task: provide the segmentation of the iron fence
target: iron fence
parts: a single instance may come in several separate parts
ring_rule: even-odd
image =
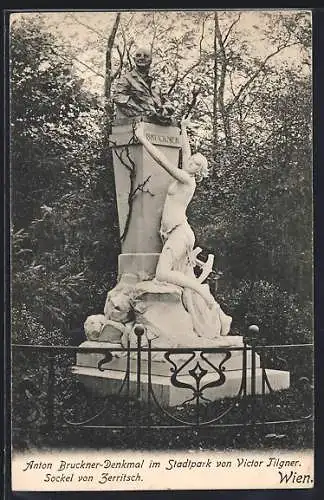
[[[12,376],[13,430],[35,429],[48,432],[60,428],[89,429],[173,429],[234,428],[250,426],[274,426],[282,424],[297,424],[313,420],[313,388],[312,384],[313,344],[265,345],[245,340],[241,347],[190,347],[172,348],[152,347],[151,341],[143,343],[142,331],[138,331],[136,346],[118,347],[80,347],[60,345],[54,346],[16,344],[12,346]],[[77,361],[80,354],[89,354],[97,356],[91,369],[78,366]],[[125,370],[117,372],[111,368],[116,362],[117,356]],[[285,388],[274,387],[279,375],[286,380]],[[154,373],[156,366],[162,366],[169,371],[163,375]],[[231,371],[227,364],[235,358],[236,369]]]

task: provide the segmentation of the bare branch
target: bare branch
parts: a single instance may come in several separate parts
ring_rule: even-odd
[[[179,72],[177,67],[176,69],[176,74],[174,79],[167,93],[167,95],[170,95],[175,87],[179,80]]]
[[[151,46],[151,50],[153,53],[154,43],[156,38],[157,32],[157,26],[155,20],[155,14],[153,10],[152,14],[152,18],[153,32],[152,40],[150,46]]]
[[[276,50],[269,54],[262,62],[259,67],[247,81],[243,84],[238,92],[232,102],[228,104],[227,108],[230,110],[235,105],[242,95],[254,81],[259,75],[262,71],[264,71],[269,60],[278,54],[283,50],[290,47],[295,45],[299,43],[298,42],[294,42],[292,43],[279,46]]]
[[[122,52],[118,44],[117,48],[116,46],[119,57],[119,64],[117,69],[112,76],[112,81],[113,81],[120,76],[123,68],[125,52],[125,43],[123,46],[123,50]]]
[[[204,18],[202,24],[202,31],[201,36],[199,42],[199,53],[201,59],[202,51],[202,44],[204,39],[205,31],[205,27],[207,19],[208,16]]]
[[[100,36],[102,39],[107,40],[108,40],[108,37],[104,35],[104,33],[98,30],[97,30],[91,26],[87,25],[89,24],[84,23],[78,19],[75,15],[76,14],[66,14],[79,24],[85,27],[96,34]]]
[[[127,29],[133,20],[133,17],[135,16],[131,15],[129,19],[125,25],[126,30]],[[124,30],[124,26],[121,26],[121,29]]]
[[[130,197],[132,201],[134,199],[138,192],[147,193],[151,195],[152,196],[156,196],[148,189],[144,189],[146,185],[149,181],[151,177],[151,175],[149,175],[143,182],[138,184],[132,193]]]
[[[185,113],[184,114],[185,117],[188,117],[192,110],[196,105],[198,96],[201,91],[201,86],[197,86],[193,88],[192,93],[192,97],[191,101],[188,105],[188,107]]]
[[[205,33],[205,26],[208,15],[203,20],[202,27],[202,31],[201,36],[199,42],[199,59],[185,71],[181,77],[179,77],[179,73],[177,68],[176,72],[176,76],[174,80],[169,89],[167,94],[170,95],[174,89],[176,85],[182,82],[194,69],[200,65],[202,56],[202,44],[204,39]],[[178,51],[178,45],[177,47],[177,53]]]
[[[120,20],[121,12],[117,12],[114,24],[109,35],[106,48],[106,54],[105,61],[106,65],[105,70],[105,98],[110,99],[111,88],[112,78],[111,72],[112,64],[111,60],[112,58],[112,51],[114,43]]]
[[[71,61],[75,61],[82,65],[95,74],[100,77],[104,78],[104,75],[93,68],[86,63],[74,56],[69,57],[65,56],[60,53],[56,52],[50,44],[46,44],[50,50],[53,54],[61,59],[71,63]]]
[[[101,73],[97,71],[92,67],[90,66],[86,63],[82,61],[76,57],[73,57],[73,61],[74,60],[85,67],[86,68],[91,71],[98,76],[104,78],[104,75]]]
[[[214,26],[216,38],[219,44],[220,50],[220,63],[221,68],[219,82],[219,86],[217,95],[217,99],[223,122],[225,137],[227,146],[231,147],[232,144],[231,129],[229,117],[229,114],[225,108],[224,96],[225,86],[225,81],[228,61],[227,60],[225,47],[223,42],[218,16],[216,11],[214,17],[215,21]]]
[[[130,70],[134,69],[133,68],[133,63],[132,58],[130,53],[131,51],[132,46],[134,45],[134,41],[132,40],[129,44],[128,49],[126,46],[126,50],[127,58]]]
[[[134,187],[136,175],[136,166],[134,162],[130,157],[129,149],[127,145],[126,150],[126,155],[129,162],[130,167],[127,167],[130,172],[130,189],[128,197],[128,203],[129,209],[126,220],[124,229],[122,234],[120,240],[122,243],[124,241],[126,237],[128,232],[133,211],[133,197]]]
[[[160,31],[156,36],[156,40],[163,40],[164,38],[165,32],[166,34],[169,30],[170,32],[170,27],[167,27],[167,28],[160,30]]]
[[[200,101],[205,107],[209,115],[212,115],[212,111],[211,108],[210,108],[205,100],[206,99],[201,99]]]
[[[127,42],[124,28],[121,24],[120,26],[120,30],[123,40],[124,46],[124,50],[126,54],[130,70],[132,70],[133,66],[132,57],[131,59],[130,51],[133,45],[134,45],[134,41],[132,39],[130,42],[127,48]]]
[[[235,99],[236,96],[234,89],[232,76],[233,72],[233,71],[230,71],[228,72],[230,84],[232,94]]]
[[[233,21],[228,30],[223,40],[223,45],[225,46],[228,38],[235,25],[239,22],[241,17],[241,13],[239,13],[237,18]]]

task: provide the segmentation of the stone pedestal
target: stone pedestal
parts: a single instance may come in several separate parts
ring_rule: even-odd
[[[160,253],[123,253],[118,256],[118,274],[119,278],[124,274],[135,274],[138,276],[142,276],[146,279],[153,279],[155,275],[156,268],[158,261]]]
[[[72,368],[72,372],[78,379],[90,392],[104,397],[110,395],[117,394],[125,376],[123,372],[115,370],[106,370],[102,372],[94,368],[76,366]],[[172,385],[170,381],[170,377],[159,375],[152,375],[152,386],[155,395],[161,405],[167,407],[177,406],[182,404],[186,400],[192,397],[192,390],[185,388],[179,388]],[[242,370],[234,370],[228,372],[226,376],[226,382],[221,386],[204,390],[204,396],[212,401],[215,401],[226,398],[232,398],[237,396],[241,385],[242,377]],[[269,382],[273,391],[288,389],[290,384],[290,377],[289,372],[280,370],[267,369],[266,371]],[[136,375],[133,371],[130,375],[130,395],[136,398],[137,390],[137,382]],[[260,394],[262,390],[262,372],[260,368],[256,368],[256,376],[255,393]],[[141,399],[146,402],[148,393],[148,384],[143,375],[142,381],[140,385],[141,389]],[[247,394],[252,394],[252,379],[251,370],[247,370]],[[178,380],[193,385],[193,379],[190,375],[178,376]],[[204,379],[205,383],[211,382],[215,379],[215,375],[208,373]],[[265,393],[269,393],[269,389],[266,386]]]
[[[103,371],[98,370],[98,363],[104,359],[104,355],[99,353],[85,353],[79,352],[77,356],[77,363],[72,370],[74,374],[92,393],[102,396],[117,394],[125,377],[127,364],[126,355],[115,359],[106,364]],[[187,388],[176,387],[171,383],[172,365],[166,361],[151,361],[151,380],[154,393],[162,406],[175,406],[180,405],[192,396],[192,391]],[[243,351],[232,351],[232,355],[221,367],[225,377],[225,381],[222,385],[205,390],[203,395],[213,401],[237,396],[242,382]],[[195,381],[189,371],[194,370],[198,359],[201,368],[209,371],[202,379],[202,385],[215,381],[220,376],[206,361],[197,357],[187,364],[182,374],[178,373],[177,380],[195,386]],[[289,388],[290,380],[289,372],[280,370],[267,369],[266,373],[271,387],[275,391]],[[146,401],[148,392],[148,368],[147,353],[141,353],[141,399]],[[130,396],[136,397],[137,392],[137,364],[136,353],[133,353],[130,362]],[[262,390],[262,371],[260,367],[260,358],[256,354],[255,379],[255,394],[260,394]],[[252,393],[252,366],[251,351],[247,351],[247,395]],[[225,357],[225,353],[206,353],[205,357],[217,368]],[[171,358],[179,368],[190,357],[190,353],[184,354],[173,354]],[[119,347],[119,345],[88,341],[82,344],[83,347],[100,347],[107,349],[107,347]],[[266,387],[266,394],[270,390]]]
[[[133,272],[143,266],[154,273],[157,260],[156,255],[160,253],[162,245],[159,232],[162,211],[168,187],[172,179],[168,173],[151,158],[142,145],[138,143],[134,135],[132,123],[124,125],[114,125],[110,139],[112,147],[116,193],[122,253],[119,259],[119,275],[125,272]],[[180,130],[176,127],[166,127],[144,122],[144,130],[151,143],[158,145],[160,150],[174,165],[178,165],[180,144]]]

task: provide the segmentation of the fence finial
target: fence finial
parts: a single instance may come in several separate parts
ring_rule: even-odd
[[[248,329],[249,333],[252,334],[259,334],[259,330],[260,331],[258,326],[256,325],[250,325]]]
[[[134,332],[138,337],[144,335],[144,334],[146,330],[144,326],[145,325],[140,324],[136,324],[133,329]]]

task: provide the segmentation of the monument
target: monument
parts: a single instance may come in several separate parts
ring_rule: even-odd
[[[186,210],[195,193],[196,184],[208,176],[207,159],[200,153],[192,154],[187,133],[189,119],[183,118],[179,129],[173,122],[173,108],[149,74],[152,59],[150,51],[140,47],[135,54],[135,68],[124,76],[118,83],[115,94],[116,118],[110,139],[112,147],[120,232],[121,250],[118,261],[118,281],[116,286],[108,292],[104,310],[87,318],[85,324],[86,341],[81,346],[101,348],[137,346],[139,327],[141,331],[141,347],[147,347],[149,340],[152,348],[228,348],[243,347],[243,337],[231,335],[231,317],[221,309],[205,281],[212,271],[214,256],[210,254],[205,262],[198,258],[202,248],[195,246],[195,236],[187,219]],[[113,353],[106,371],[100,371],[98,366],[105,356],[100,353],[78,353],[76,366],[72,369],[83,383],[99,393],[110,393],[125,376],[126,358],[122,351]],[[163,405],[176,405],[186,398],[170,382],[172,367],[161,351],[152,351],[151,363],[148,367],[147,351],[142,353],[142,372],[151,371],[156,389],[163,393]],[[226,371],[226,383],[212,394],[213,398],[236,395],[242,376],[242,350],[236,350],[224,361],[220,353],[211,353],[205,362],[220,367],[218,371]],[[266,370],[273,389],[280,389],[289,387],[289,373],[275,370]],[[261,368],[257,357],[256,380],[260,386]],[[189,377],[195,362],[191,361],[182,377]],[[137,365],[133,359],[130,367],[132,375],[136,377]],[[184,361],[189,354],[179,353],[176,357],[178,362]],[[178,167],[180,150],[182,155],[182,169]],[[251,358],[247,357],[248,368],[251,368]]]

